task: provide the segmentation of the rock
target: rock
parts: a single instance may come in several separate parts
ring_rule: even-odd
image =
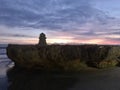
[[[120,46],[113,46],[93,45],[49,45],[45,46],[31,45],[8,45],[7,50],[7,54],[10,59],[14,62],[16,66],[31,69],[39,69],[56,70],[80,70],[85,68],[88,66],[92,66],[100,68],[100,66],[103,68],[102,64],[104,64],[106,65],[105,68],[111,66],[108,63],[112,63],[113,62],[113,64],[111,64],[112,67],[113,66],[117,65],[120,60]],[[102,48],[100,47],[102,46]],[[103,63],[101,63],[102,61]]]
[[[39,38],[39,42],[38,45],[43,46],[47,45],[46,40],[46,35],[43,33],[41,33]]]

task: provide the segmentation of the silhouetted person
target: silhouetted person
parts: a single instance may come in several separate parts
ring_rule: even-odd
[[[46,40],[46,35],[43,33],[41,33],[39,37],[39,43],[37,43],[41,46],[43,46],[47,45]]]

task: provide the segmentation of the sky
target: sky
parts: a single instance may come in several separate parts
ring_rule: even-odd
[[[8,43],[17,44],[37,44],[38,42],[40,33],[45,33],[47,38],[47,43],[51,44],[53,43],[74,44],[109,44],[120,45],[120,0],[0,0],[0,44],[10,44]]]

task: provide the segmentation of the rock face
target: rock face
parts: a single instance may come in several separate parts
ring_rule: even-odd
[[[19,67],[37,69],[44,69],[67,70],[80,70],[87,67],[88,66],[96,67],[101,68],[109,67],[114,66],[118,64],[120,60],[120,46],[111,46],[93,45],[49,45],[45,46],[31,45],[8,45],[7,50],[7,54],[10,59],[14,62],[15,62],[15,65]]]

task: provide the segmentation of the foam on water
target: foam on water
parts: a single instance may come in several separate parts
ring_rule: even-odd
[[[9,68],[9,64],[11,64],[13,62],[7,57],[6,52],[6,46],[8,45],[2,46],[4,45],[0,45],[0,47],[3,47],[1,48],[0,49],[0,77],[2,73],[3,74],[1,71],[4,71],[5,69],[5,71]],[[5,73],[6,73],[7,72],[5,72]]]
[[[4,49],[0,49],[0,54],[6,54],[6,50]]]
[[[7,45],[2,45],[4,44],[0,45],[0,90],[7,90],[7,85],[8,85],[6,73],[7,70],[15,64],[7,57],[6,53],[6,49]]]

